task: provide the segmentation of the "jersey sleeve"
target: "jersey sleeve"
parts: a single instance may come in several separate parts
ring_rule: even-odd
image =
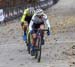
[[[29,33],[32,29],[32,27],[34,23],[35,15],[36,14],[34,14],[30,22],[29,27]]]
[[[33,21],[31,20],[30,24],[29,25],[29,33],[32,29]]]
[[[23,14],[21,18],[21,22],[25,22],[25,18],[28,11],[28,9],[25,9]]]
[[[47,15],[44,15],[44,23],[45,21],[47,25],[50,30],[51,25],[50,27],[50,23],[47,17]]]

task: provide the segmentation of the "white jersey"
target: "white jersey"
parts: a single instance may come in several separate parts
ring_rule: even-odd
[[[34,14],[30,22],[29,27],[29,33],[32,29],[32,27],[34,23],[37,24],[42,22],[46,23],[49,29],[50,29],[50,24],[46,14],[44,14],[42,18],[37,17],[36,14]]]

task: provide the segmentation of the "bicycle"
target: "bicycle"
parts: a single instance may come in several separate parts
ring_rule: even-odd
[[[48,31],[48,29],[40,30],[42,29],[33,29],[37,31],[36,35],[37,37],[36,38],[36,42],[37,48],[35,45],[35,59],[39,60],[37,61],[40,62],[41,58],[42,45],[43,36],[42,35],[43,31]],[[30,49],[29,47],[29,51],[30,53]]]

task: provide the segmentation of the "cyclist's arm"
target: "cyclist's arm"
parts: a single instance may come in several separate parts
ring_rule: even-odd
[[[47,15],[44,15],[45,20],[43,21],[46,22],[47,25],[50,30],[51,25],[50,27],[50,23],[47,17]]]
[[[31,20],[29,26],[29,32],[31,32],[33,23],[33,20]]]
[[[35,17],[35,14],[34,14],[30,22],[29,27],[29,32],[31,32],[34,21]]]
[[[25,21],[26,14],[23,14],[21,19],[21,23],[24,23]]]
[[[21,23],[25,23],[26,22],[25,19],[26,15],[28,11],[28,9],[25,9],[21,19]]]
[[[47,18],[46,23],[47,25],[50,30],[50,26],[51,27],[48,19]]]

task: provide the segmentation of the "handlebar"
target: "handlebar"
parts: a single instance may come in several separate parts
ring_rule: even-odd
[[[48,31],[48,29],[42,29],[44,30],[40,29],[33,29],[36,31]]]

